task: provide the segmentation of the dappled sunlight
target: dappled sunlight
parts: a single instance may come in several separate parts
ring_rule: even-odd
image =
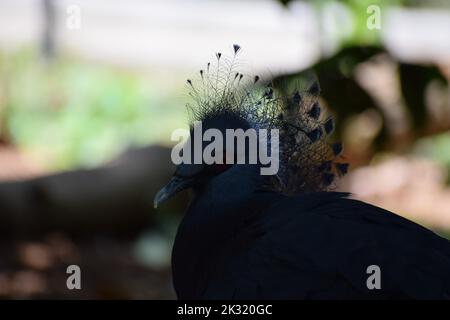
[[[448,172],[447,168],[439,165],[428,159],[410,156],[383,155],[375,164],[358,168],[354,170],[342,181],[340,186],[342,190],[347,190],[352,193],[355,198],[368,202],[399,214],[441,232],[450,230],[450,187],[445,183]]]

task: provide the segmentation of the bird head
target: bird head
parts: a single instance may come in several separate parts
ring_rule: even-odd
[[[264,180],[265,188],[286,194],[295,194],[305,192],[327,190],[333,183],[335,177],[346,173],[348,164],[338,161],[343,148],[340,143],[328,144],[327,139],[335,126],[331,117],[324,117],[318,99],[320,88],[316,80],[304,91],[297,89],[287,93],[285,88],[275,88],[271,81],[264,83],[259,76],[248,76],[235,71],[237,54],[241,46],[233,45],[234,54],[231,58],[227,58],[216,52],[216,64],[207,63],[206,68],[201,70],[196,80],[187,79],[193,103],[187,105],[191,121],[190,135],[183,150],[190,155],[183,155],[184,160],[177,165],[175,173],[169,183],[158,192],[154,199],[154,207],[182,190],[190,188],[201,191],[208,183],[226,174],[236,178],[240,176],[229,174],[241,164],[236,157],[242,157],[244,164],[248,164],[248,160],[255,148],[245,143],[245,151],[239,155],[235,153],[230,155],[228,148],[215,149],[214,159],[224,160],[212,163],[201,157],[200,161],[195,161],[196,145],[200,150],[200,154],[211,146],[213,139],[200,139],[196,135],[197,123],[201,123],[200,134],[201,138],[210,129],[214,129],[225,138],[227,129],[239,129],[246,130],[250,128],[259,131],[276,129],[279,134],[277,150],[279,150],[279,169],[272,178]],[[274,144],[270,135],[265,142],[267,147]],[[254,167],[262,166],[259,158]],[[234,161],[229,164],[230,156]]]
[[[205,150],[214,142],[218,140],[208,141],[204,140],[205,134],[208,130],[213,129],[222,137],[226,137],[226,131],[240,129],[244,131],[250,128],[250,124],[245,119],[234,113],[228,112],[210,114],[200,122],[200,126],[191,126],[189,137],[182,147],[181,154],[187,151],[187,157],[183,157],[183,162],[179,163],[169,183],[158,192],[154,199],[154,206],[156,207],[162,202],[170,198],[179,192],[185,189],[190,189],[201,190],[208,182],[227,171],[234,166],[238,166],[237,162],[240,155],[233,153],[228,153],[224,139],[221,147],[213,148],[212,154],[217,161],[208,161],[203,157]],[[195,155],[196,152],[200,152],[200,156],[196,162]],[[233,150],[236,150],[236,141],[233,141]],[[242,156],[248,159],[248,151]],[[249,150],[248,141],[245,150]],[[234,161],[229,161],[231,156]],[[199,146],[198,151],[195,145]]]

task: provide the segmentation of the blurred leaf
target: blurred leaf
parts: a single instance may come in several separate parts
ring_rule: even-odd
[[[415,145],[415,152],[421,155],[429,158],[440,164],[446,166],[450,171],[450,132],[447,132],[429,137],[423,138],[417,141]]]

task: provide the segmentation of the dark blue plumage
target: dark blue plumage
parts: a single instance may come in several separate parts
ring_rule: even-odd
[[[320,107],[318,103],[314,103],[310,110],[308,111],[308,115],[312,118],[317,120],[320,117],[321,111]]]
[[[450,299],[450,254],[448,242],[414,223],[379,208],[358,201],[347,199],[347,194],[333,193],[316,193],[294,197],[287,197],[279,194],[254,191],[230,203],[228,198],[217,199],[224,207],[208,201],[204,195],[196,199],[190,207],[177,235],[173,253],[173,271],[175,287],[178,297],[182,299],[411,299]],[[367,266],[377,264],[382,271],[381,290],[369,290],[366,285]],[[213,209],[206,210],[206,205]]]
[[[238,164],[226,166],[179,164],[170,183],[155,196],[155,206],[183,189],[193,189],[193,197],[178,230],[173,249],[172,262],[174,285],[179,299],[450,299],[450,243],[426,229],[393,213],[359,201],[350,199],[348,194],[322,191],[329,190],[336,176],[345,175],[349,164],[341,162],[342,144],[328,144],[325,139],[335,126],[330,118],[321,123],[317,97],[320,87],[314,82],[304,94],[296,90],[290,97],[280,97],[270,84],[259,88],[239,87],[236,81],[243,76],[231,68],[226,74],[225,88],[212,83],[208,63],[207,71],[200,74],[206,83],[204,90],[193,86],[195,105],[190,108],[193,119],[202,121],[204,129],[215,128],[223,132],[227,129],[280,128],[280,172],[275,176],[261,176],[259,164]],[[367,287],[367,267],[375,264],[381,269],[381,289],[371,290]],[[221,56],[217,53],[217,61],[228,61]],[[250,77],[250,85],[256,83],[255,78]],[[234,46],[235,55],[239,50],[240,46]]]

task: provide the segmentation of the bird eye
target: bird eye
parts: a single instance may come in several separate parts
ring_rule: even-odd
[[[209,165],[210,172],[214,173],[212,174],[217,174],[221,173],[225,171],[231,167],[231,165],[225,163],[219,164],[220,163],[216,163],[210,166]]]
[[[214,174],[218,174],[225,171],[231,167],[231,165],[227,163],[226,153],[223,153],[223,158],[222,163],[215,163],[209,166],[209,170],[213,172]]]
[[[223,171],[229,168],[229,165],[225,163],[221,164],[216,164],[214,165],[216,170]]]

